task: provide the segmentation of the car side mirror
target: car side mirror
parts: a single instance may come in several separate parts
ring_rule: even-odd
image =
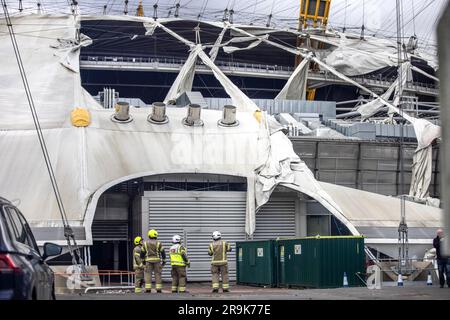
[[[60,255],[62,251],[62,247],[59,245],[52,243],[44,243],[43,249],[44,248],[43,260],[46,260],[48,257]]]

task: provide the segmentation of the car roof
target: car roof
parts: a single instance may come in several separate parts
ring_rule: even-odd
[[[0,204],[11,204],[11,201],[10,201],[5,198],[0,196]]]

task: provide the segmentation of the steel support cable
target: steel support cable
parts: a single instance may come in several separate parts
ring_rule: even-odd
[[[39,142],[44,158],[44,159],[51,182],[52,188],[56,198],[58,207],[64,227],[64,232],[72,259],[73,264],[77,264],[73,252],[72,246],[70,239],[74,241],[75,250],[77,251],[78,256],[81,261],[81,255],[77,246],[73,232],[68,221],[63,202],[61,197],[48,151],[35,107],[32,95],[28,82],[17,42],[15,36],[12,24],[7,7],[6,0],[0,0],[6,21],[7,26],[21,77],[32,116],[34,125],[37,133]]]

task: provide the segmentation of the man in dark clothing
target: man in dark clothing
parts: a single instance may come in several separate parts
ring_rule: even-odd
[[[433,239],[433,246],[436,250],[436,255],[438,267],[440,287],[443,288],[445,283],[444,274],[446,274],[448,287],[450,287],[450,271],[449,258],[441,254],[441,247],[443,236],[443,231],[442,229],[438,229],[436,238]]]

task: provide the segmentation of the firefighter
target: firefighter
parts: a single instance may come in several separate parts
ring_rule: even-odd
[[[148,236],[150,240],[144,242],[145,258],[145,292],[151,292],[152,286],[152,273],[154,273],[156,287],[156,291],[161,294],[162,290],[162,267],[165,265],[166,261],[165,262],[166,256],[165,251],[160,241],[157,240],[158,234],[156,230],[153,229],[148,231]]]
[[[145,252],[143,248],[143,239],[139,236],[138,236],[134,238],[134,244],[135,246],[133,252],[133,266],[135,273],[135,293],[141,293],[142,291],[142,286],[144,282],[144,276]]]
[[[170,249],[170,260],[172,268],[171,272],[172,280],[172,293],[186,293],[186,266],[189,267],[190,263],[186,253],[186,249],[181,245],[181,237],[178,235],[174,235],[172,239],[173,244]]]
[[[217,293],[219,290],[219,284],[220,280],[219,276],[221,275],[222,279],[222,286],[223,292],[229,292],[228,273],[228,269],[227,252],[231,252],[231,248],[230,244],[223,240],[221,240],[221,233],[218,231],[213,231],[213,242],[209,246],[209,250],[208,254],[212,257],[211,263],[212,283],[213,293]]]

